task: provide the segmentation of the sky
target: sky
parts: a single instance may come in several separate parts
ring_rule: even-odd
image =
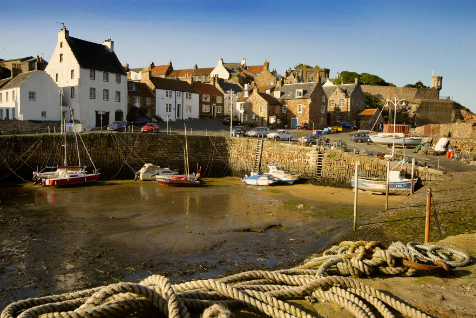
[[[346,71],[374,74],[399,87],[421,81],[427,86],[431,86],[431,74],[443,77],[440,99],[448,97],[476,113],[476,101],[473,97],[476,69],[475,57],[476,49],[476,1],[406,1],[381,0],[377,1],[317,1],[244,0],[231,2],[214,0],[120,1],[36,1],[25,0],[21,1],[1,1],[0,6],[0,58],[5,60],[38,55],[49,61],[57,41],[57,34],[65,23],[70,36],[99,44],[110,37],[114,41],[115,51],[121,63],[132,68],[167,64],[170,60],[175,70],[192,68],[196,63],[199,68],[214,68],[221,57],[227,63],[239,63],[245,57],[247,65],[261,65],[268,59],[270,67],[283,76],[284,71],[301,63],[330,69],[330,77],[335,77],[338,72]]]

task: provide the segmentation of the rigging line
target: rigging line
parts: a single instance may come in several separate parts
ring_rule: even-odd
[[[120,146],[118,144],[119,140],[117,136],[113,137],[113,139],[115,142],[118,149],[119,156],[121,157],[123,164],[125,163],[134,173],[137,171],[128,164],[126,159],[124,155],[121,150]],[[116,175],[117,177],[117,175],[122,168],[122,165],[121,167]]]
[[[128,149],[129,150],[127,156],[124,160],[127,160],[127,157],[129,157],[134,161],[134,165],[136,162],[135,156],[143,163],[138,165],[142,166],[146,163],[145,162],[134,150],[134,147],[137,141],[137,138],[133,143],[132,147],[129,147],[124,140],[123,140],[116,134],[114,134],[114,135],[117,140],[117,141],[121,141],[122,145],[122,146],[119,146],[119,142],[117,142],[118,148],[119,149],[118,151],[122,153],[122,150],[123,146]],[[135,172],[135,169],[132,170]]]
[[[85,150],[88,157],[90,161],[94,168],[94,172],[98,173],[96,172],[98,171],[95,165],[87,148],[81,135],[79,134],[78,134]],[[79,147],[78,149],[78,157],[79,155]]]
[[[17,157],[11,164],[15,164],[16,162],[20,160],[24,162],[18,167],[18,169],[22,167],[25,163],[26,164],[32,169],[34,168],[30,166],[30,164],[25,160],[23,160],[22,157],[25,156],[26,153],[30,151],[30,149],[36,146],[35,148],[37,148],[42,137],[40,137],[40,139],[33,144],[20,156],[19,156],[12,150],[5,146],[3,142],[2,141],[2,145]],[[28,156],[27,160],[33,155],[34,151],[32,151],[32,153]],[[7,163],[6,161],[5,159],[5,163]]]
[[[19,175],[13,170],[11,168],[8,164],[6,160],[1,153],[0,151],[0,156],[3,161],[4,161],[6,166],[12,173],[13,174],[25,182],[30,183],[30,181],[28,181],[23,178]],[[11,175],[10,173],[9,175],[5,176],[0,179],[1,180]]]

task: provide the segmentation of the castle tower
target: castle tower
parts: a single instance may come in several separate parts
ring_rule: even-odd
[[[432,76],[432,81],[431,88],[436,88],[439,92],[442,88],[442,76]]]

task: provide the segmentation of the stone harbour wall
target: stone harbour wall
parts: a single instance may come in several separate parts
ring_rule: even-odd
[[[125,133],[91,134],[79,134],[81,164],[93,168],[89,160],[89,155],[100,172],[102,180],[121,179],[133,179],[135,171],[139,170],[146,162],[178,170],[184,174],[184,161],[185,137],[180,135]],[[318,165],[319,149],[285,142],[277,142],[264,140],[261,162],[261,171],[267,170],[267,165],[274,164],[281,168],[306,178],[308,182],[327,186],[350,187],[350,179],[354,176],[356,161],[361,162],[360,174],[375,177],[385,178],[387,162],[372,156],[365,156],[331,150],[322,152],[322,176],[320,182],[315,178]],[[258,140],[253,138],[200,136],[187,136],[187,142],[190,172],[197,172],[200,168],[202,177],[243,176],[253,171]],[[0,136],[1,145],[0,150],[0,181],[31,180],[32,172],[45,166],[63,164],[65,136],[59,135],[40,135]],[[69,165],[78,165],[74,135],[66,135],[66,141]],[[419,166],[415,174],[425,183],[436,179],[441,172]],[[409,174],[412,168],[406,165],[405,169]]]

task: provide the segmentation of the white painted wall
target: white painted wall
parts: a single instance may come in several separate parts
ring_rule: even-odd
[[[220,78],[227,80],[228,79],[230,74],[229,73],[223,65],[223,59],[218,60],[218,64],[210,74],[210,77],[212,77],[216,75]]]
[[[190,117],[197,119],[199,118],[199,94],[194,93],[190,93],[191,97],[190,99],[187,99],[187,92],[181,92],[180,97],[177,97],[177,91],[172,91],[171,97],[167,97],[166,90],[160,89],[156,89],[156,115],[160,116],[164,121],[167,121],[167,115],[169,115],[168,120],[172,121],[184,119],[188,119]],[[171,104],[172,106],[170,112],[166,112],[166,104]],[[191,112],[189,113],[186,112],[187,106],[191,106]],[[179,116],[177,116],[177,109],[180,104],[180,109]]]

